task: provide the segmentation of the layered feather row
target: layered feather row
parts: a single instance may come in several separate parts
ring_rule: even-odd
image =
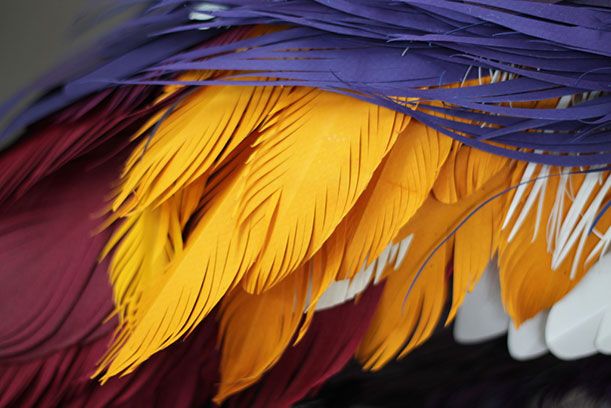
[[[375,74],[362,88],[342,63],[344,77],[327,77],[327,70],[299,70],[303,63],[337,68],[338,54],[356,57],[361,51],[335,26],[324,36],[318,20],[306,19],[303,28],[280,30],[263,27],[232,31],[209,46],[173,56],[200,36],[163,51],[177,60],[161,63],[136,83],[168,84],[161,93],[146,85],[105,91],[37,125],[27,138],[0,156],[1,182],[7,187],[0,192],[0,228],[3,301],[22,313],[0,323],[0,385],[5,387],[2,402],[35,404],[50,397],[53,403],[103,405],[115,396],[128,405],[136,395],[157,398],[143,383],[160,384],[159,376],[177,369],[192,381],[178,386],[184,407],[210,399],[236,406],[293,403],[337,371],[354,355],[366,369],[377,370],[394,358],[401,358],[430,337],[441,322],[450,323],[489,265],[497,264],[503,305],[516,327],[556,304],[592,269],[600,270],[611,241],[609,203],[611,182],[608,167],[563,167],[517,161],[520,157],[551,163],[601,164],[607,159],[608,136],[581,122],[600,118],[609,101],[603,97],[581,107],[570,103],[569,120],[550,109],[580,91],[598,89],[602,73],[583,80],[584,89],[569,84],[573,71],[550,79],[537,71],[520,78],[518,68],[486,78],[465,65],[431,84],[427,50],[419,46],[411,78],[392,65],[382,74],[397,81],[383,86]],[[379,49],[379,32],[347,27],[353,35],[371,46],[371,55],[397,62],[393,49]],[[339,4],[330,15],[373,24],[362,16],[367,5]],[[267,12],[284,22],[291,19],[249,1],[224,13],[226,20],[247,11]],[[434,15],[445,21],[448,13],[466,19],[463,4],[439,0]],[[609,50],[598,51],[569,44],[572,54],[586,54],[595,67]],[[436,69],[445,68],[446,47],[435,47]],[[46,373],[61,373],[75,388],[56,385]],[[569,143],[566,138],[586,139],[600,136],[600,152],[593,143]],[[23,391],[33,385],[49,390],[24,398]],[[215,384],[218,364],[219,386],[198,391],[198,383]],[[486,150],[505,153],[504,157],[473,148],[484,139]],[[503,88],[502,80],[512,80],[518,91]],[[102,108],[103,119],[92,117],[93,107]],[[391,92],[410,82],[410,93]],[[409,2],[412,12],[426,9],[417,2]],[[530,15],[541,11],[533,5],[520,13]],[[320,38],[332,40],[330,49],[320,47]],[[161,73],[182,73],[168,82]],[[570,121],[568,133],[554,132]],[[112,287],[103,285],[107,267]],[[491,9],[479,0],[474,10]],[[25,157],[33,158],[31,166],[21,166]],[[250,17],[236,20],[236,24],[252,23]],[[273,67],[260,73],[261,61]],[[477,102],[470,102],[468,92],[476,92]],[[64,231],[63,240],[56,239],[56,230]],[[329,8],[318,1],[313,10]],[[526,30],[516,22],[516,35]],[[109,191],[110,203],[100,212]],[[23,249],[28,238],[37,244]],[[528,132],[550,125],[543,133]],[[100,358],[95,373],[91,361]],[[88,381],[91,375],[105,385]]]
[[[217,403],[258,381],[307,331],[319,299],[331,305],[350,300],[367,286],[384,282],[382,296],[356,355],[366,368],[378,369],[394,357],[402,357],[431,336],[443,315],[451,322],[466,293],[474,288],[489,262],[497,253],[504,305],[516,326],[559,300],[575,285],[602,252],[601,235],[587,233],[595,217],[583,224],[583,213],[595,214],[608,197],[608,170],[587,174],[582,171],[526,164],[464,146],[401,113],[345,95],[296,86],[216,86],[199,88],[139,131],[140,143],[128,160],[111,208],[110,219],[122,222],[107,247],[111,255],[111,276],[121,325],[99,370],[103,381],[132,371],[153,355],[194,331],[218,305],[220,323],[221,375]],[[604,233],[610,224],[606,213],[596,227]],[[579,240],[564,237],[580,224]],[[569,232],[557,233],[552,241],[547,238],[553,228]],[[341,283],[361,289],[337,290]],[[327,299],[326,290],[339,296],[339,300]],[[447,313],[444,305],[451,294],[451,307]]]

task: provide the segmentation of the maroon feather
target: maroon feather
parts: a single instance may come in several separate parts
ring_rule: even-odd
[[[111,406],[116,407],[127,407],[152,406],[185,408],[207,404],[213,396],[218,379],[218,353],[215,346],[217,328],[214,317],[210,317],[192,336],[181,342],[154,356],[133,373],[125,377],[114,378],[102,385],[90,378],[95,370],[96,364],[105,351],[112,335],[108,334],[90,343],[83,345],[76,345],[24,363],[0,364],[0,406],[34,407],[39,406],[84,407],[90,408]]]
[[[158,110],[175,99],[171,97],[159,104],[152,103],[154,97],[159,91],[156,87],[146,86],[130,86],[105,91],[83,100],[31,128],[19,143],[0,154],[0,204],[8,200],[13,202],[27,192],[39,181],[74,160],[109,142],[114,142],[113,138],[123,139],[123,145],[128,144],[132,133],[149,117]]]
[[[103,321],[113,309],[111,288],[107,276],[107,262],[98,262],[98,257],[110,234],[108,230],[95,234],[102,220],[99,215],[120,168],[123,157],[116,158],[93,167],[84,159],[72,164],[41,182],[13,205],[6,204],[0,207],[0,308],[3,312],[0,322],[0,362],[11,360],[28,359],[68,347],[89,338],[98,337],[112,327],[102,327]]]

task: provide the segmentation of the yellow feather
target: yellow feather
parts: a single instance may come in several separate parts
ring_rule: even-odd
[[[336,262],[343,262],[337,279],[351,279],[367,260],[371,262],[379,256],[381,252],[392,240],[400,229],[418,209],[426,197],[437,175],[439,168],[447,156],[451,143],[450,139],[414,120],[404,130],[382,164],[377,170],[367,188],[348,215],[339,225],[323,247],[334,246],[331,254],[337,257]]]
[[[214,192],[213,197],[203,211],[203,215],[194,227],[186,242],[185,249],[174,257],[159,277],[148,285],[146,290],[138,301],[138,314],[134,319],[133,327],[125,328],[111,348],[103,367],[108,365],[104,380],[116,374],[129,372],[156,352],[166,347],[194,328],[212,309],[226,292],[237,282],[244,269],[241,265],[247,253],[245,249],[248,239],[235,239],[237,219],[234,197],[239,196],[243,184],[240,177],[240,171],[228,174]]]
[[[295,343],[299,342],[308,329],[314,315],[317,301],[324,292],[335,279],[341,258],[338,254],[344,249],[332,245],[324,245],[312,258],[273,287],[259,294],[251,294],[238,287],[224,300],[221,312],[221,331],[219,336],[222,342],[221,367],[221,380],[215,401],[219,403],[231,395],[247,387],[255,382],[277,361],[293,339]]]
[[[453,204],[446,204],[437,200],[432,194],[408,223],[399,233],[395,241],[400,241],[413,233],[412,243],[403,262],[396,271],[391,266],[384,274],[388,276],[380,302],[367,333],[356,355],[366,368],[377,370],[398,354],[403,355],[428,337],[438,320],[445,301],[445,284],[440,284],[441,263],[444,272],[452,247],[450,239],[433,256],[416,282],[412,291],[418,286],[417,295],[413,295],[412,305],[408,293],[416,273],[433,251],[454,228],[481,203],[508,186],[511,168],[507,167],[496,177],[492,179],[476,192]],[[418,282],[422,276],[426,276],[422,284]]]
[[[248,163],[245,192],[239,204],[242,221],[256,218],[267,227],[265,244],[257,261],[245,276],[244,286],[247,291],[256,293],[272,286],[316,253],[353,206],[369,182],[374,172],[395,141],[403,125],[403,115],[347,96],[308,89],[296,89],[293,100],[261,133]]]
[[[308,273],[308,293],[307,302],[305,310],[305,316],[294,342],[296,344],[301,340],[308,330],[314,316],[316,309],[316,305],[325,291],[337,278],[338,273],[343,254],[344,247],[339,245],[339,241],[328,241],[312,258],[305,263],[303,267]]]
[[[352,278],[365,262],[371,262],[376,259],[397,234],[400,228],[405,225],[425,200],[448,154],[452,141],[447,137],[417,121],[413,121],[401,134],[380,168],[378,176],[373,179],[369,187],[343,222],[348,231],[343,236],[347,238],[339,279]]]
[[[306,268],[301,268],[270,289],[260,294],[251,294],[238,287],[223,301],[220,324],[221,354],[220,370],[221,378],[217,394],[214,400],[218,405],[229,396],[247,387],[257,381],[265,371],[272,367],[288,346],[302,318],[308,286],[308,276]]]
[[[548,177],[540,212],[537,204],[529,211],[523,223],[511,241],[509,239],[513,224],[526,203],[526,199],[533,188],[532,182],[528,187],[525,195],[507,228],[502,230],[499,251],[499,265],[502,300],[509,315],[517,326],[557,302],[576,285],[597,259],[586,260],[587,256],[600,239],[594,234],[588,234],[585,241],[584,250],[579,259],[575,259],[576,248],[572,249],[566,259],[554,270],[552,266],[552,255],[549,250],[547,236],[549,219],[559,187],[560,177]],[[584,174],[569,175],[569,183],[577,192],[584,180]],[[608,211],[599,222],[599,226],[604,232],[611,224],[611,216]],[[598,185],[594,187],[589,203],[602,186]],[[570,277],[574,260],[577,265],[575,276]],[[570,205],[565,205],[562,215],[563,220],[568,212]],[[550,174],[559,174],[561,168],[552,168]],[[521,173],[515,176],[514,182],[518,181]],[[539,211],[541,215],[538,223],[536,218]]]
[[[308,329],[315,312],[315,307],[319,298],[334,280],[339,267],[340,257],[333,252],[341,250],[325,244],[311,259],[272,288],[259,294],[251,294],[238,287],[224,299],[221,311],[221,323],[219,337],[222,343],[221,366],[221,380],[215,402],[219,404],[229,396],[253,384],[270,368],[276,363],[293,339],[295,344],[299,342]]]
[[[144,139],[134,151],[126,164],[120,189],[113,204],[113,210],[124,214],[151,206],[157,206],[187,185],[206,174],[214,165],[222,161],[252,132],[265,120],[277,101],[287,89],[280,87],[213,86],[201,88],[185,99],[160,125],[154,134]]]
[[[453,203],[468,195],[482,187],[487,181],[504,168],[508,164],[509,159],[505,157],[496,155],[477,149],[454,142],[450,156],[443,166],[433,189],[436,198],[442,202],[447,203]]]
[[[509,158],[493,154],[465,145],[455,140],[449,157],[442,169],[433,189],[436,198],[445,203],[453,203],[483,186],[488,180],[500,171],[509,163]],[[513,107],[546,109],[555,108],[558,99],[554,98],[541,101],[525,102],[514,102]],[[472,80],[459,86],[477,86],[479,80]],[[475,124],[471,121],[456,117],[451,117],[451,119],[461,122]],[[490,77],[480,79],[485,84],[490,83]],[[446,114],[435,114],[440,117],[449,118]],[[459,84],[452,84],[447,88],[455,88]],[[438,105],[439,101],[432,104]]]
[[[364,369],[378,370],[399,353],[401,357],[427,339],[435,328],[445,305],[447,288],[446,269],[448,258],[448,244],[444,244],[429,261],[417,278],[418,265],[408,261],[404,262],[396,271],[389,276],[384,285],[384,290],[372,322],[357,352],[357,358],[362,362]]]
[[[110,266],[110,277],[113,287],[116,308],[125,320],[130,313],[129,306],[137,299],[144,286],[150,283],[152,279],[160,276],[170,259],[165,249],[166,245],[169,241],[170,224],[178,223],[177,215],[169,202],[162,207],[152,210],[146,210],[133,219],[124,223],[130,226],[123,236],[113,255]],[[123,235],[123,228],[116,232]]]
[[[407,316],[410,322],[409,324],[408,335],[409,340],[397,358],[402,358],[415,348],[419,346],[431,336],[436,327],[444,308],[447,294],[447,288],[448,282],[446,272],[449,259],[448,248],[451,248],[451,241],[441,247],[433,256],[423,270],[421,276],[417,278],[411,292],[408,293],[404,306],[407,312]]]
[[[448,323],[453,320],[458,309],[462,303],[466,293],[472,291],[484,272],[486,266],[497,251],[502,220],[504,199],[500,197],[480,209],[457,230],[454,239],[453,281],[452,298],[452,305],[446,321]]]
[[[154,209],[179,191],[178,187],[193,184],[191,178],[207,176],[199,168],[220,169],[218,173],[211,173],[201,199],[204,208],[195,219],[183,250],[172,259],[136,300],[137,314],[118,336],[102,365],[107,368],[104,378],[131,371],[153,354],[171,344],[193,329],[248,270],[247,290],[259,292],[272,286],[301,265],[317,251],[353,205],[368,183],[376,169],[396,139],[404,119],[403,115],[346,96],[307,89],[286,90],[274,98],[264,97],[271,107],[257,109],[238,120],[235,112],[247,110],[249,102],[242,101],[243,107],[216,119],[222,124],[209,127],[219,129],[221,142],[210,141],[207,145],[231,147],[222,150],[208,149],[207,158],[199,158],[198,170],[191,173],[190,161],[194,159],[183,146],[196,141],[185,141],[186,134],[193,134],[194,116],[185,123],[178,117],[166,125],[178,124],[156,148],[153,141],[142,157],[142,161],[155,162],[160,156],[172,170],[153,177],[154,171],[148,167],[140,168],[151,183],[145,196],[139,193],[138,207]],[[330,282],[334,273],[323,272],[322,282]],[[151,179],[160,177],[167,181],[165,189]],[[235,87],[222,92],[235,96]],[[187,105],[181,114],[188,116],[191,108]],[[239,137],[227,135],[229,127]],[[205,136],[214,139],[214,132]],[[219,97],[227,103],[236,102]],[[178,157],[186,161],[182,166]],[[250,139],[256,140],[251,148]]]
[[[294,299],[283,298],[284,304],[276,304],[273,312],[268,312],[270,317],[280,324],[268,323],[261,323],[259,318],[251,313],[259,313],[259,309],[252,306],[252,302],[259,300],[265,304],[280,300],[279,289],[285,296],[292,293],[287,287],[286,281],[295,282],[294,274],[300,275],[305,272],[309,273],[307,286],[303,285],[304,281],[300,278],[301,288],[301,295],[305,297],[305,292],[309,287],[309,303],[305,320],[297,337],[297,342],[304,335],[314,314],[314,306],[324,291],[335,278],[344,249],[336,246],[332,242],[322,248],[298,270],[277,285],[257,296],[243,293],[243,296],[253,300],[239,310],[242,315],[238,318],[238,312],[232,313],[233,332],[228,331],[223,334],[224,345],[230,342],[231,348],[224,347],[222,361],[222,380],[217,400],[221,401],[228,395],[242,389],[258,379],[269,366],[278,359],[296,330],[299,317],[294,315],[293,305]],[[258,335],[247,335],[243,332],[252,333],[253,329]],[[414,135],[414,141],[423,138],[418,135]],[[242,340],[246,337],[250,338],[247,345]],[[403,156],[401,163],[410,158]],[[230,297],[228,305],[234,301]]]
[[[102,256],[114,249],[109,269],[116,307],[123,324],[131,324],[140,298],[148,286],[163,274],[166,267],[173,258],[181,253],[183,249],[182,231],[191,216],[199,206],[200,199],[205,187],[203,180],[192,184],[156,208],[148,208],[137,214],[127,217],[123,223],[115,232],[107,244]]]

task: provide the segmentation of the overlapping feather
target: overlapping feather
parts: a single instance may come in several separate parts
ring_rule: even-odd
[[[59,76],[62,87],[37,101],[3,130],[3,144],[10,144],[12,132],[110,84],[141,84],[139,88],[108,90],[62,113],[73,117],[50,127],[59,134],[68,129],[61,142],[35,136],[7,151],[0,162],[8,188],[0,192],[0,203],[14,193],[26,197],[33,185],[127,129],[139,140],[126,164],[107,216],[107,224],[120,223],[102,251],[106,235],[96,235],[94,255],[108,256],[119,326],[97,372],[110,388],[115,376],[137,371],[148,360],[169,354],[171,345],[211,324],[210,317],[220,304],[221,375],[217,403],[262,379],[260,402],[279,395],[288,405],[340,368],[355,351],[367,369],[378,369],[393,357],[401,357],[430,337],[442,316],[452,282],[449,322],[498,249],[503,304],[517,325],[559,301],[609,247],[609,170],[592,167],[561,176],[559,167],[523,165],[514,158],[564,165],[608,164],[610,156],[609,99],[607,95],[609,46],[608,9],[509,1],[499,5],[483,0],[466,3],[448,0],[391,2],[219,1],[222,6],[197,11],[192,25],[183,1],[161,1],[133,24],[134,33],[147,34],[125,45],[123,56],[112,54],[103,68]],[[364,293],[346,313],[352,326],[337,334],[320,367],[304,356],[331,341],[320,320],[337,312],[316,311],[321,298],[324,308],[347,302]],[[54,337],[35,319],[25,325],[24,334],[45,332],[16,348],[13,331],[6,336],[11,356]],[[88,113],[95,106],[107,106],[112,120],[88,129]],[[196,50],[190,47],[223,31],[216,27],[264,24],[258,28],[235,30]],[[33,152],[37,162],[22,170],[14,163]],[[295,384],[278,387],[283,371],[295,373]],[[193,382],[182,396],[185,405],[195,402]],[[29,379],[38,367],[57,368],[54,362],[23,368]],[[168,85],[161,94],[141,85]],[[197,378],[197,364],[187,366]],[[11,238],[11,227],[0,238]]]
[[[492,197],[508,185],[510,168],[506,168],[500,175],[488,181],[485,185],[462,200],[452,204],[445,204],[439,201],[431,194],[411,220],[403,227],[398,236],[399,240],[413,233],[412,243],[402,263],[395,273],[390,271],[380,304],[367,335],[359,350],[358,358],[369,368],[378,369],[398,354],[408,351],[430,336],[441,316],[446,299],[447,283],[446,273],[449,263],[453,245],[452,232],[463,223],[474,209],[483,201]],[[462,282],[467,281],[475,282],[483,270],[469,269],[466,276],[455,275],[454,279],[462,290],[470,288]],[[456,304],[460,304],[462,294],[458,289],[454,295]],[[420,281],[429,281],[427,286]],[[480,247],[474,242],[476,251]]]
[[[122,250],[115,254],[113,260],[115,282],[132,284],[134,276],[145,277],[147,286],[129,301],[135,311],[120,333],[106,360],[109,364],[106,377],[125,371],[130,371],[154,353],[164,348],[195,328],[229,290],[244,278],[243,285],[247,291],[259,293],[270,289],[315,254],[352,207],[368,184],[379,164],[393,145],[403,126],[403,115],[345,96],[303,88],[279,90],[278,98],[270,100],[268,111],[258,105],[243,105],[256,119],[251,121],[238,114],[233,126],[211,122],[210,129],[220,129],[220,135],[204,133],[188,139],[190,143],[208,143],[223,147],[240,145],[241,140],[251,137],[251,146],[238,153],[227,150],[212,155],[216,161],[223,162],[223,155],[234,156],[224,168],[212,177],[210,191],[202,193],[202,200],[208,200],[188,232],[184,249],[170,251],[172,259],[160,262],[140,261],[141,257],[129,257]],[[168,216],[156,216],[154,224],[159,236],[152,248],[159,248],[145,255],[154,258],[169,255],[165,248],[171,228],[163,224]],[[170,184],[193,167],[192,160],[168,153],[169,165],[180,169],[178,176],[168,178]],[[221,116],[233,111],[243,91],[223,93],[224,102],[217,110]],[[135,194],[137,205],[152,207],[152,211],[166,211],[142,194]],[[180,107],[164,122],[168,128],[174,127],[173,120],[182,121],[184,116]],[[120,249],[136,250],[143,242],[123,239]],[[177,132],[169,136],[177,139],[168,147],[182,149],[183,133]],[[149,154],[157,156],[157,149],[136,151],[146,161]],[[122,191],[133,191],[129,172]],[[130,229],[133,217],[148,217],[137,212],[126,219]],[[213,142],[225,134],[227,142]],[[196,177],[202,177],[205,171],[196,170]],[[147,171],[147,177],[155,177],[153,171]]]
[[[534,182],[515,192],[517,206],[508,205],[505,226],[501,233],[499,252],[499,260],[502,296],[506,309],[517,325],[547,309],[562,298],[570,289],[576,285],[597,258],[589,256],[601,239],[598,235],[589,232],[592,218],[588,222],[587,213],[597,213],[600,202],[596,203],[596,196],[608,197],[609,171],[600,173],[560,175],[571,171],[545,167],[529,172],[536,166],[529,166],[521,172],[516,172],[515,180],[526,177],[541,177]],[[581,241],[567,245],[565,258],[554,264],[554,254],[563,242],[553,237],[564,237],[567,232],[574,234]],[[576,224],[585,223],[581,230],[576,230],[574,225],[562,228],[564,224],[571,222],[572,217]],[[609,214],[605,214],[603,230],[609,229]],[[548,173],[551,177],[543,179]]]

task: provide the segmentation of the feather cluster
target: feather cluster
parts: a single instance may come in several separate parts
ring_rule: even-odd
[[[611,76],[611,8],[549,2],[472,0],[336,1],[218,1],[213,4],[162,0],[101,45],[104,66],[75,66],[36,84],[32,89],[52,90],[12,118],[0,137],[7,148],[0,153],[0,301],[3,306],[0,336],[0,404],[50,404],[95,406],[150,403],[167,389],[179,406],[190,406],[212,401],[233,406],[291,406],[355,357],[365,369],[379,370],[392,359],[403,357],[431,337],[440,323],[467,319],[460,306],[489,274],[499,281],[502,307],[516,327],[560,305],[581,279],[609,266],[610,227],[611,100],[607,94]],[[601,316],[600,325],[601,350],[608,350],[611,328]],[[53,378],[59,372],[66,381],[58,385]],[[47,391],[23,394],[28,387]],[[20,139],[15,130],[29,126]],[[118,46],[119,34],[130,38]]]

